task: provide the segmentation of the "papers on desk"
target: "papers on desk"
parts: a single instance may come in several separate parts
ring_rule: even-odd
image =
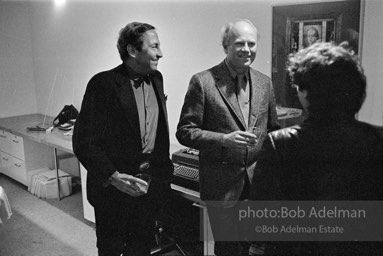
[[[48,168],[45,168],[36,170],[28,172],[28,191],[35,195],[39,198],[43,198],[50,199],[58,197],[58,189],[56,177],[56,171]],[[60,194],[61,197],[69,196],[72,192],[72,176],[69,174],[59,169]]]

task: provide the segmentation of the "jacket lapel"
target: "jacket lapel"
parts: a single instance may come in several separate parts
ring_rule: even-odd
[[[257,74],[251,69],[250,70],[251,89],[250,112],[249,123],[249,127],[254,127],[256,124],[258,115],[259,115],[258,111],[260,106],[259,105],[261,101],[260,96],[261,98],[262,93],[261,92],[261,84],[259,80],[259,77],[255,75]]]
[[[139,124],[139,118],[138,113],[137,106],[134,94],[131,84],[131,78],[126,70],[122,64],[116,68],[117,72],[115,88],[116,94],[120,102],[122,107],[126,113],[128,118],[132,121],[131,123],[135,124]],[[157,100],[159,100],[159,104],[161,107],[160,111],[164,112],[164,116],[166,121],[167,129],[169,130],[168,124],[168,120],[166,108],[166,101],[163,90],[162,81],[158,76],[154,75],[150,75],[150,80],[155,91],[157,95]],[[130,130],[140,135],[140,129],[139,125],[133,125]]]
[[[226,67],[224,62],[223,62],[215,68],[214,74],[216,81],[216,86],[223,99],[227,105],[234,115],[234,118],[238,120],[241,125],[241,130],[246,130],[246,125],[238,101],[236,94],[236,87],[235,80],[231,77],[229,72]]]
[[[125,112],[127,117],[131,122],[129,123],[135,124],[130,127],[130,131],[135,133],[140,136],[140,126],[136,124],[139,124],[139,119],[136,101],[135,99],[133,90],[131,85],[130,78],[128,73],[125,69],[123,65],[117,67],[117,71],[115,87],[116,95],[121,105]]]
[[[168,120],[166,105],[166,100],[164,94],[162,83],[162,80],[160,79],[156,76],[150,76],[150,79],[152,83],[154,89],[157,94],[157,99],[159,99],[161,108],[160,111],[162,111],[164,115],[168,131],[169,131]]]

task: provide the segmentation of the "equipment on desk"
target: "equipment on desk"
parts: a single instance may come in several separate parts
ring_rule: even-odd
[[[78,117],[78,112],[76,108],[72,105],[66,105],[60,113],[61,114],[57,115],[53,122],[53,126],[48,127],[45,123],[46,116],[45,114],[43,123],[41,123],[33,127],[27,127],[28,132],[29,131],[43,131],[50,132],[56,127],[61,130],[66,131],[71,131],[76,121],[77,115]]]
[[[185,148],[187,149],[182,149],[172,154],[172,159],[174,166],[173,179],[172,183],[195,191],[199,191],[199,159],[198,157],[199,151],[191,148]]]
[[[77,109],[72,105],[65,105],[63,109],[60,112],[55,118],[53,121],[54,126],[58,126],[63,125],[66,123],[69,123],[70,125],[70,121],[77,118],[79,113]]]

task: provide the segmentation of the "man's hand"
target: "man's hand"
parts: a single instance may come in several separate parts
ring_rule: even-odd
[[[110,178],[111,182],[110,184],[112,185],[122,192],[123,192],[130,195],[130,196],[137,197],[146,194],[146,192],[140,189],[140,187],[136,184],[138,183],[144,185],[142,186],[146,186],[148,185],[145,181],[128,174],[120,173],[116,171]]]
[[[259,139],[257,136],[249,132],[242,131],[238,130],[240,131],[235,131],[231,133],[227,134],[224,135],[223,140],[223,145],[224,147],[228,147],[240,149],[244,149],[248,147],[256,145],[256,144]]]

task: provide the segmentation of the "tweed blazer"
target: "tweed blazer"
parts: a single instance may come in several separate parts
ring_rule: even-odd
[[[221,202],[221,206],[227,206],[238,200],[244,185],[246,174],[252,180],[257,154],[260,149],[263,137],[257,147],[250,147],[249,151],[222,147],[223,135],[239,130],[246,131],[246,125],[236,95],[236,81],[231,77],[225,61],[207,70],[194,75],[191,79],[184,101],[176,134],[177,138],[181,144],[199,150],[200,186],[201,200]],[[277,116],[275,108],[275,99],[272,84],[270,78],[250,67],[250,102],[249,127],[258,127],[264,130],[264,138],[268,131],[278,129]]]
[[[92,203],[104,192],[103,185],[115,171],[134,175],[143,159],[138,110],[130,80],[130,75],[124,66],[121,65],[113,69],[96,74],[89,82],[83,100],[81,109],[73,132],[73,149],[75,154],[88,173],[87,180],[87,187],[88,199]],[[155,147],[151,154],[160,167],[164,166],[163,173],[155,173],[153,178],[170,179],[173,166],[169,157],[169,139],[166,104],[163,88],[162,75],[157,71],[149,76],[155,91],[159,107],[159,117]]]

